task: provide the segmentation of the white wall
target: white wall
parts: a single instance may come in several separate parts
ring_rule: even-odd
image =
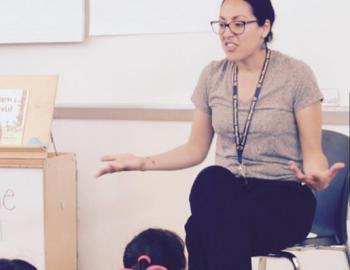
[[[190,122],[151,122],[129,121],[90,121],[68,120],[54,120],[53,125],[53,132],[58,151],[76,152],[78,164],[78,236],[79,270],[112,270],[122,265],[123,248],[132,237],[143,229],[153,226],[172,229],[184,237],[184,231],[183,227],[189,215],[189,209],[188,198],[191,186],[196,175],[202,167],[213,164],[214,153],[212,148],[206,161],[199,166],[181,171],[155,172],[127,172],[110,175],[97,179],[93,177],[101,165],[99,158],[103,155],[110,153],[116,153],[131,152],[137,154],[148,154],[161,152],[186,141],[190,130]],[[343,255],[326,252],[317,253],[309,252],[302,255],[301,259],[305,270],[347,269]],[[287,269],[288,264],[283,261],[272,261],[270,270]],[[328,127],[348,134],[348,126]]]
[[[216,36],[208,34],[187,34],[132,36],[108,37],[91,38],[81,44],[21,45],[10,46],[6,45],[0,45],[0,74],[58,74],[60,78],[57,100],[58,104],[66,103],[81,104],[161,104],[189,104],[192,92],[202,68],[211,60],[223,57],[221,49]]]

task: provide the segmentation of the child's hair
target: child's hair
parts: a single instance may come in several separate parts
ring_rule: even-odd
[[[29,263],[23,260],[17,259],[9,260],[11,259],[0,259],[0,270],[36,270],[38,269]]]
[[[150,266],[155,265],[162,266],[169,270],[184,270],[186,266],[186,259],[184,253],[184,241],[176,234],[168,230],[151,228],[142,232],[133,238],[127,245],[125,249],[123,259],[124,267],[140,270],[143,270]]]

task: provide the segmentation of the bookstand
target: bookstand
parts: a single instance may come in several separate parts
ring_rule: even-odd
[[[27,258],[35,264],[39,270],[77,270],[76,195],[76,164],[75,155],[70,153],[48,153],[48,147],[50,136],[50,128],[53,114],[57,83],[57,76],[38,76],[0,76],[0,89],[29,89],[29,97],[23,133],[23,141],[21,145],[0,145],[0,256],[7,256]]]

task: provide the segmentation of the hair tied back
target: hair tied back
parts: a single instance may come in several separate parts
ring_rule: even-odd
[[[148,264],[151,264],[151,258],[149,256],[145,255],[141,255],[140,257],[139,255],[138,262],[141,262],[142,260],[146,260]]]

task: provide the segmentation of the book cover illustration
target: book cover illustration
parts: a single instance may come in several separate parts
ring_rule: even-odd
[[[28,96],[30,91],[21,89],[0,89],[0,144],[7,145],[21,145],[24,131],[24,127],[27,108],[29,98]]]

